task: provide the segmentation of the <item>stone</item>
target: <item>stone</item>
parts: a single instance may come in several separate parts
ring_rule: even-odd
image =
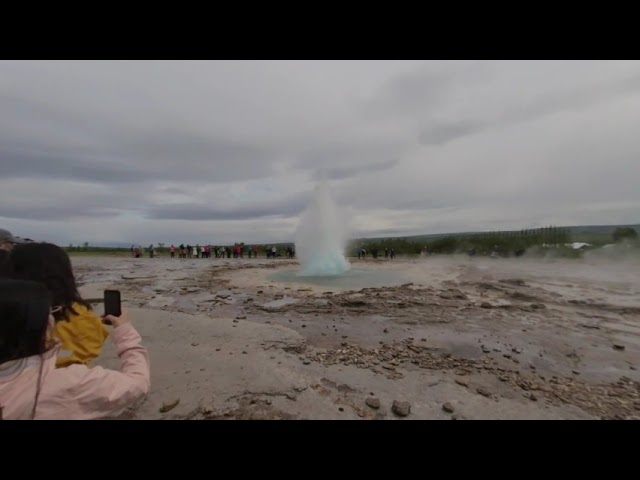
[[[485,309],[489,309],[494,308],[492,307],[494,306],[487,302],[482,302],[480,306],[481,308]]]
[[[129,274],[125,274],[127,275],[122,275],[121,279],[128,280],[136,280],[151,279],[156,278],[155,276],[143,275]]]
[[[455,411],[453,406],[448,402],[442,405],[443,412],[444,411],[448,413],[452,413]]]
[[[164,297],[161,296],[154,298],[147,302],[147,306],[153,308],[159,308],[168,307],[174,304],[175,303],[175,299],[170,297]]]
[[[303,363],[305,365],[309,365],[311,362],[308,360],[304,360]]]
[[[383,331],[384,333],[388,333],[388,329],[386,327]]]
[[[625,346],[621,344],[613,344],[613,349],[617,351],[623,351],[625,350]]]
[[[188,313],[196,313],[198,309],[195,303],[189,299],[185,298],[180,299],[173,304],[174,308],[175,308],[181,312]]]
[[[373,409],[379,409],[381,405],[379,399],[371,397],[368,397],[366,400],[366,405]]]
[[[400,417],[406,417],[410,414],[411,406],[409,402],[403,401],[399,401],[395,400],[392,405],[392,412],[396,415]]]
[[[456,378],[455,381],[455,383],[459,385],[464,387],[468,387],[469,383],[467,379],[460,378]]]
[[[192,342],[194,343],[190,343],[192,344],[190,345],[194,347],[199,345],[200,344],[196,342]]]
[[[476,391],[477,393],[485,397],[489,398],[491,397],[491,393],[489,391],[482,387],[478,387]]]
[[[166,413],[175,408],[180,402],[180,398],[177,399],[171,402],[165,403],[164,402],[162,406],[159,410],[160,413]]]

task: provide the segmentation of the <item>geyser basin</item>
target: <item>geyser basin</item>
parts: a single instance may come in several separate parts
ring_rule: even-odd
[[[389,287],[399,286],[407,282],[407,278],[402,272],[375,270],[350,269],[346,272],[338,275],[300,275],[298,271],[293,270],[289,270],[277,272],[269,276],[270,279],[279,282],[295,284],[305,284],[342,289],[353,289]]]

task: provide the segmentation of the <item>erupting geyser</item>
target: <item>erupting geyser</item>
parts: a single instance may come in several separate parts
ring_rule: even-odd
[[[296,254],[302,265],[302,270],[297,274],[303,276],[322,276],[339,275],[349,270],[351,266],[344,255],[347,239],[347,230],[344,221],[331,197],[327,181],[322,181],[316,188],[311,205],[302,216],[296,233],[295,244]]]

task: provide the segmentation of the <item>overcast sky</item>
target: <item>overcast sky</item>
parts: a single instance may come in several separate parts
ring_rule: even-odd
[[[640,61],[507,61],[503,62],[385,61],[37,61],[33,62],[0,62],[0,226],[20,236],[57,242],[213,243],[286,241],[293,239],[297,222],[322,171],[328,178],[336,201],[351,215],[353,235],[384,236],[561,225],[639,223],[640,217]]]

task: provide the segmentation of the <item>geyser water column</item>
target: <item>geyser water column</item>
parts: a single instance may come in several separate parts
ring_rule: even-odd
[[[332,198],[327,181],[323,179],[316,188],[311,204],[301,217],[295,240],[296,255],[302,265],[302,269],[297,274],[303,276],[322,276],[339,275],[349,270],[351,266],[344,255],[347,239],[347,231],[344,216],[340,214],[337,207]]]

